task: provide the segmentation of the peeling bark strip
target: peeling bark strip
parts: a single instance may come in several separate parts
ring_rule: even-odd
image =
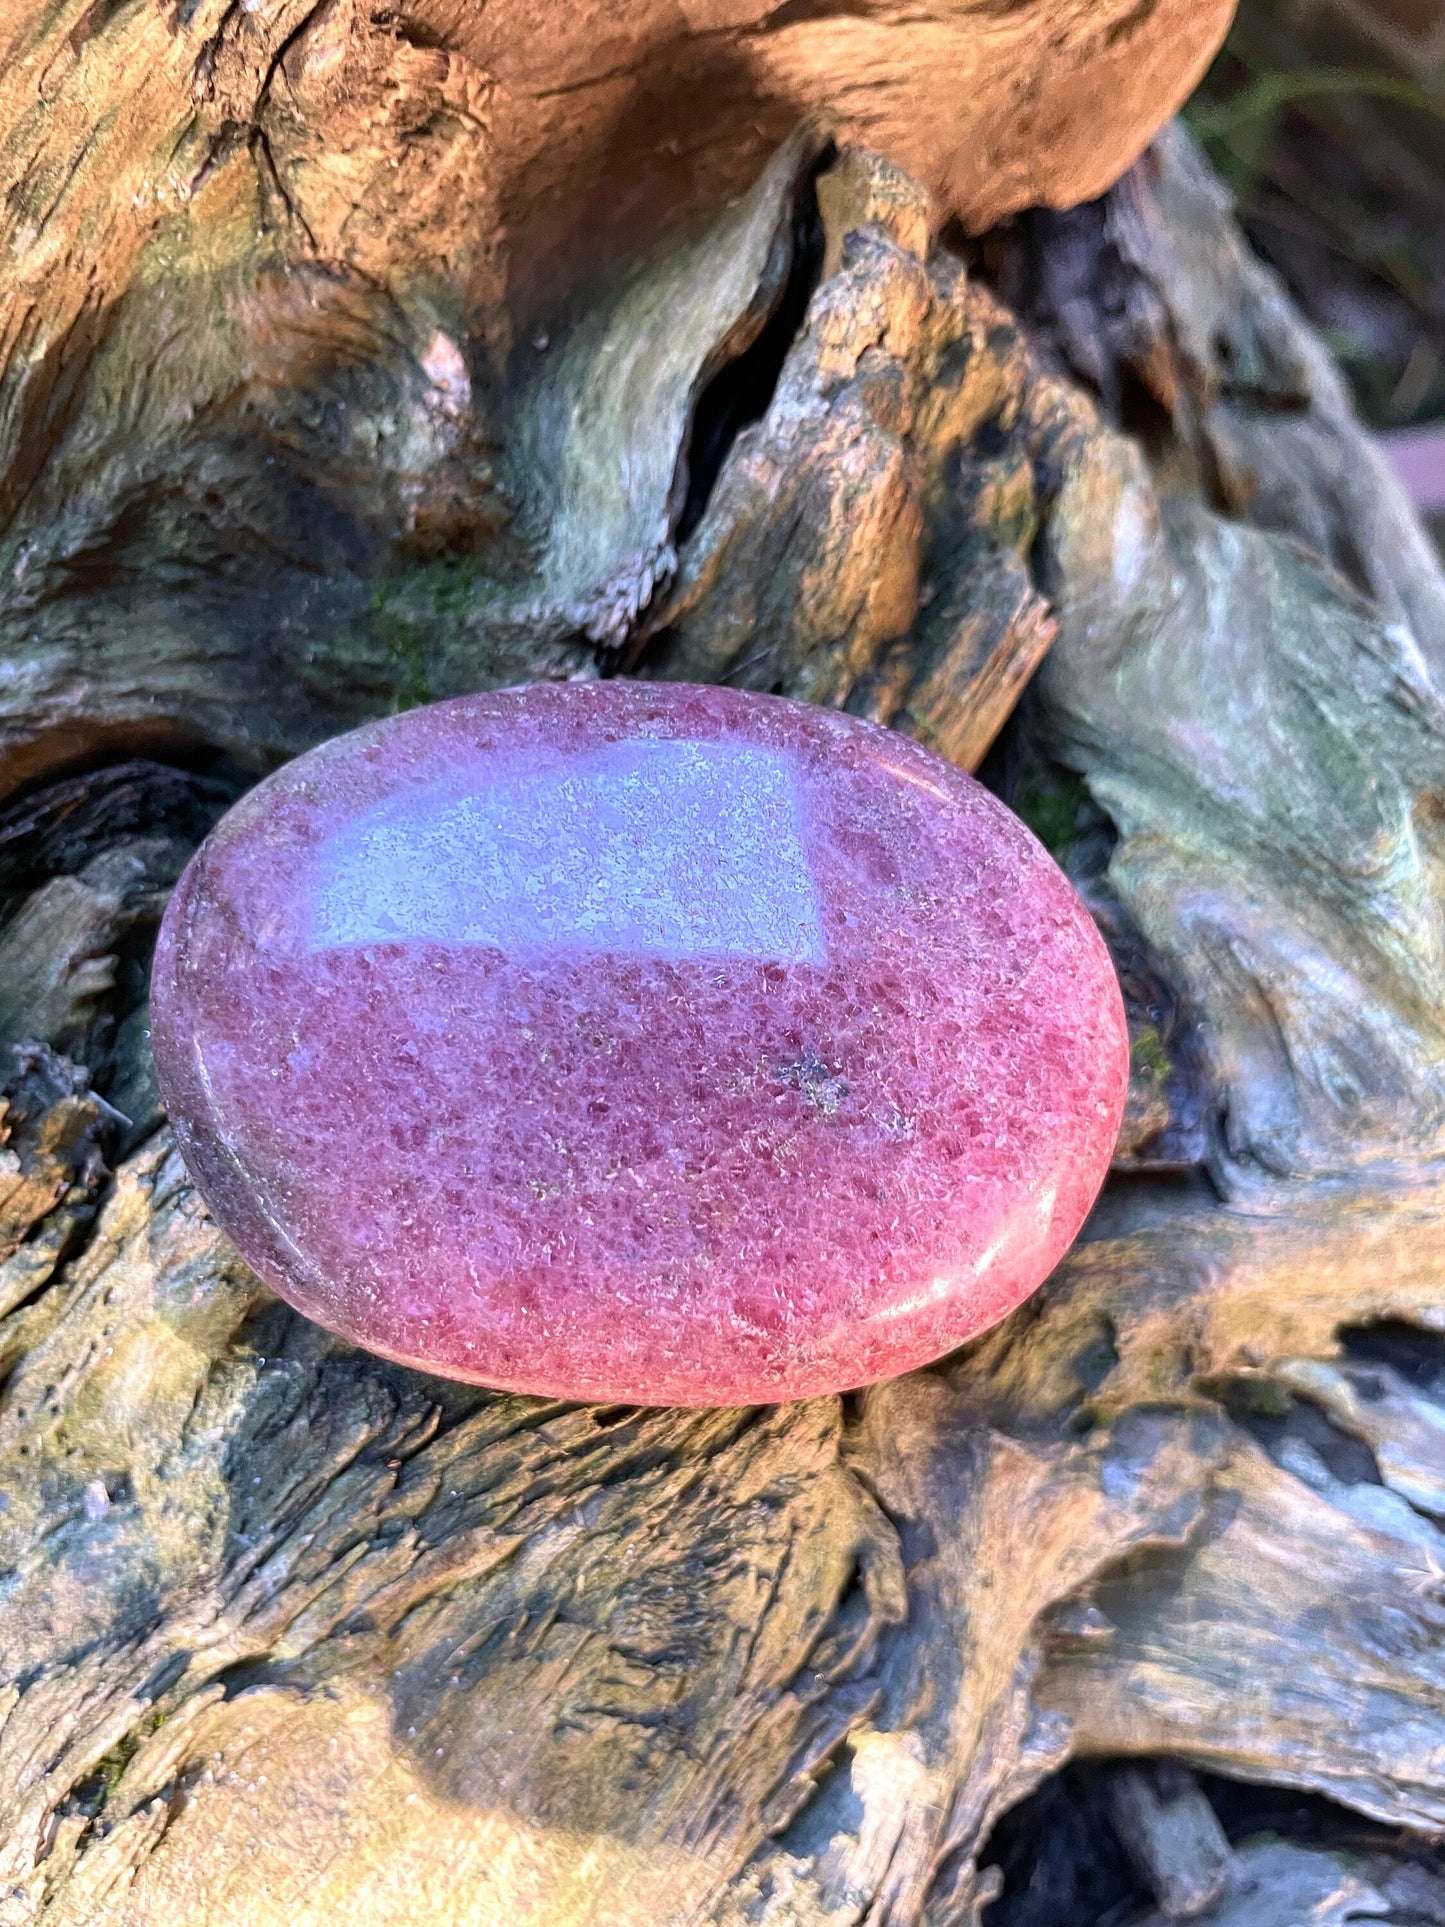
[[[565,48],[520,33],[513,11],[376,18],[349,4],[152,8],[127,0],[0,23],[0,162],[11,273],[1,282],[0,1046],[0,1912],[3,1925],[507,1927],[897,1927],[975,1922],[998,1877],[978,1861],[995,1819],[1071,1756],[1166,1754],[1243,1777],[1318,1790],[1420,1836],[1444,1826],[1445,1436],[1441,796],[1445,583],[1405,503],[1360,436],[1325,356],[1245,251],[1197,158],[1171,134],[1102,202],[986,240],[971,273],[935,225],[1089,187],[1066,131],[1088,132],[1102,170],[1137,101],[1161,110],[1221,23],[1213,9],[1031,6],[927,19],[790,5],[712,35],[643,22],[627,54],[570,15]],[[145,949],[177,865],[245,776],[360,717],[461,688],[603,668],[779,688],[882,718],[989,772],[1086,889],[1120,961],[1137,1048],[1122,1175],[1046,1291],[958,1359],[846,1400],[723,1414],[572,1408],[475,1393],[356,1354],[269,1299],[206,1218],[159,1116],[146,1044]],[[1254,1843],[1220,1856],[1198,1804],[1149,1780],[1128,1809],[1162,1904],[1253,1927],[1265,1892],[1283,1920],[1445,1919],[1438,1882],[1403,1858]],[[1059,177],[1041,178],[1024,100],[1044,80]],[[631,224],[625,272],[596,276],[617,220]],[[843,126],[790,136],[801,106],[832,103]],[[1169,1827],[1189,1833],[1194,1872],[1170,1885]],[[899,169],[912,140],[941,160],[923,187]],[[1118,101],[1108,129],[1077,104]]]

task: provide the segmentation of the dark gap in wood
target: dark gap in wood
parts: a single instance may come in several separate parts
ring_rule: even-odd
[[[198,844],[244,786],[231,772],[226,777],[142,758],[131,758],[72,773],[23,791],[0,806],[0,915],[8,898],[30,891],[56,875],[74,875],[122,835],[167,834]]]
[[[1293,1439],[1311,1448],[1334,1478],[1345,1484],[1384,1484],[1377,1460],[1369,1446],[1334,1423],[1322,1408],[1307,1399],[1296,1398],[1268,1379],[1250,1378],[1218,1382],[1209,1387],[1239,1424],[1253,1436],[1278,1463],[1285,1446]]]
[[[1444,1863],[1439,1850],[1390,1826],[1372,1820],[1323,1796],[1288,1787],[1246,1782],[1200,1770],[1194,1777],[1209,1801],[1232,1846],[1265,1832],[1304,1844],[1366,1851],[1377,1847],[1408,1848],[1438,1873]]]
[[[986,1927],[1113,1927],[1155,1912],[1156,1901],[1120,1839],[1109,1811],[1108,1782],[1122,1769],[1142,1769],[1165,1791],[1173,1779],[1193,1783],[1208,1800],[1232,1848],[1264,1834],[1319,1849],[1353,1852],[1384,1851],[1414,1859],[1437,1877],[1443,1868],[1439,1849],[1355,1813],[1323,1797],[1283,1787],[1242,1782],[1214,1774],[1194,1773],[1165,1758],[1074,1761],[1001,1816],[980,1856],[980,1867],[997,1867],[1004,1880],[998,1899],[982,1911]]]
[[[1339,1334],[1348,1362],[1364,1365],[1374,1364],[1388,1367],[1421,1390],[1445,1397],[1445,1336],[1399,1320],[1389,1319],[1370,1324],[1342,1327]]]
[[[773,397],[787,354],[798,334],[821,275],[825,242],[816,189],[817,176],[831,163],[836,150],[830,145],[800,183],[792,219],[790,269],[776,306],[749,348],[718,371],[702,390],[695,407],[684,457],[688,491],[675,530],[677,543],[684,543],[699,525],[724,462],[739,433],[763,417]]]
[[[1034,1793],[1000,1817],[979,1860],[981,1867],[998,1867],[1004,1879],[999,1898],[983,1912],[987,1927],[1094,1927],[1149,1910],[1153,1898],[1108,1821],[1103,1773],[1096,1763],[1073,1764],[1043,1782]]]

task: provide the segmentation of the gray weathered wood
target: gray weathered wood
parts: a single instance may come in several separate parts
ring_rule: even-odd
[[[115,1923],[696,1923],[756,1927],[969,1922],[995,1887],[977,1859],[997,1815],[1073,1754],[1169,1756],[1329,1795],[1422,1836],[1445,1825],[1445,1602],[1441,1121],[1441,580],[1406,509],[1372,462],[1318,348],[1246,256],[1196,160],[1173,135],[1097,210],[1026,227],[991,255],[1014,308],[929,236],[918,193],[887,164],[849,152],[817,184],[821,276],[755,422],[742,427],[649,609],[602,625],[604,666],[722,675],[867,709],[975,761],[1052,633],[1053,641],[989,768],[1089,893],[1120,957],[1138,1049],[1131,1137],[1088,1233],[1036,1300],[955,1360],[845,1400],[720,1414],[585,1409],[491,1396],[395,1369],[337,1343],[269,1298],[206,1218],[146,1090],[139,949],[180,838],[195,836],[231,773],[397,695],[397,662],[427,684],[599,669],[584,623],[557,623],[541,657],[517,658],[492,579],[452,548],[377,585],[321,513],[326,483],[411,493],[434,537],[456,501],[455,366],[438,347],[429,375],[358,317],[341,417],[330,372],[272,371],[288,414],[226,471],[229,507],[206,523],[208,442],[180,430],[166,488],[133,495],[112,419],[88,449],[60,437],[28,495],[36,600],[11,602],[4,726],[32,774],[75,746],[137,754],[177,740],[231,757],[204,780],[146,766],[29,793],[1,821],[5,1024],[29,1033],[9,1084],[0,1183],[0,1922]],[[235,350],[148,372],[169,291],[163,275],[105,338],[118,384],[149,422]],[[1316,1855],[1260,1874],[1326,1919],[1391,1909],[1383,1873]],[[206,542],[245,527],[281,544],[284,676],[254,653],[256,574]],[[304,275],[244,295],[252,348],[274,315],[322,294]],[[1142,440],[1118,424],[1132,382],[1153,398]],[[646,449],[650,505],[684,453]],[[397,405],[396,449],[351,440]],[[305,488],[260,492],[266,448]],[[731,280],[710,312],[738,318],[754,297]],[[1231,1887],[1218,1919],[1272,1918]],[[366,597],[404,624],[348,627]],[[792,156],[774,208],[800,210]]]

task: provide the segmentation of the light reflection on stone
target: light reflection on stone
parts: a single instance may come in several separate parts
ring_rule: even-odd
[[[573,948],[678,958],[715,955],[784,962],[822,962],[825,952],[818,905],[801,832],[793,776],[786,755],[756,746],[655,740],[609,744],[590,756],[463,778],[451,775],[378,803],[322,841],[313,861],[312,950],[406,940],[493,946],[509,954]]]

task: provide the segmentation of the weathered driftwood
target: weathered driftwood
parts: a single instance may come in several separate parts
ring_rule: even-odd
[[[1155,1755],[1312,1789],[1423,1836],[1445,1826],[1445,1359],[1441,801],[1445,788],[1445,584],[1314,343],[1246,255],[1197,160],[1172,134],[1097,208],[1023,223],[964,259],[932,241],[924,196],[890,164],[803,132],[707,236],[679,239],[533,349],[491,460],[456,336],[313,268],[249,272],[258,198],[287,178],[253,119],[233,134],[264,166],[210,154],[214,276],[196,293],[184,249],[107,313],[64,407],[61,354],[13,510],[1,723],[15,783],[83,748],[119,766],[31,791],[0,820],[0,1023],[17,1052],[0,1177],[0,1921],[67,1923],[716,1923],[718,1927],[972,1921],[997,1882],[977,1861],[995,1818],[1072,1754]],[[1118,955],[1139,1048],[1121,1167],[1084,1240],[1034,1302],[955,1360],[851,1398],[751,1412],[632,1412],[499,1398],[401,1371],[338,1344],[270,1299],[217,1234],[188,1183],[146,1081],[142,958],[160,894],[229,780],[143,760],[181,746],[253,765],[393,700],[536,672],[711,676],[849,705],[977,762],[1044,658],[987,767],[1089,891]],[[1437,1883],[1410,1862],[1263,1845],[1233,1856],[1218,1921],[1442,1917]],[[382,259],[386,209],[345,217]],[[412,561],[377,579],[404,524]]]
[[[1315,1927],[1346,1927],[1346,1923],[1366,1921],[1407,1922],[1429,1927],[1445,1919],[1445,1885],[1436,1874],[1405,1855],[1322,1850],[1263,1837],[1247,1844],[1234,1856],[1229,1885],[1219,1904],[1198,1917],[1207,1927],[1296,1927],[1307,1920]],[[1137,1927],[1163,1927],[1173,1916],[1165,1912],[1146,1917]]]
[[[1154,1893],[1164,1914],[1171,1918],[1187,1918],[1211,1911],[1229,1892],[1237,1871],[1227,1837],[1211,1804],[1192,1776],[1172,1766],[1152,1771],[1131,1766],[1112,1774],[1106,1789],[1113,1828]]]
[[[684,9],[649,0],[604,9],[430,0],[374,11],[349,0],[67,0],[47,9],[7,0],[0,11],[0,651],[9,681],[0,742],[7,786],[80,755],[220,747],[253,770],[402,699],[571,669],[591,659],[577,632],[621,641],[672,561],[672,537],[699,466],[680,429],[713,371],[758,337],[807,235],[805,177],[829,130],[894,154],[938,192],[933,214],[982,226],[1010,209],[1101,192],[1186,94],[1225,30],[1231,0],[952,0],[923,14],[862,0],[694,0]],[[809,114],[820,123],[757,185],[765,163]]]

